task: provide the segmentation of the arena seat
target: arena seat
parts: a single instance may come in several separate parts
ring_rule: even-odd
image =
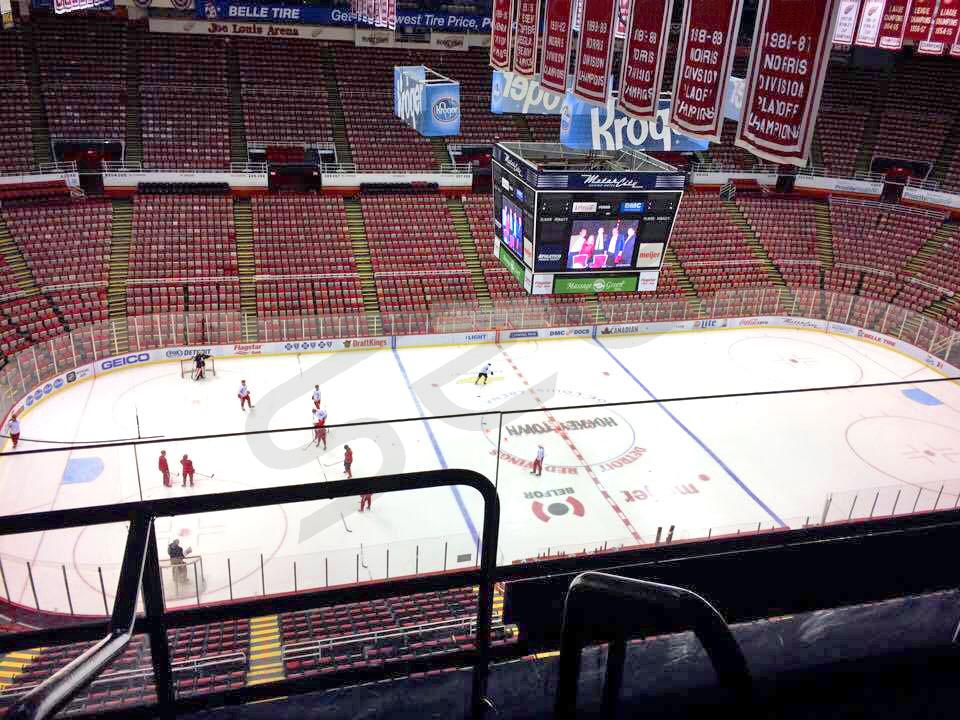
[[[20,28],[9,28],[0,33],[0,65],[3,69],[4,85],[4,107],[0,117],[0,172],[25,172],[34,167],[32,148],[30,93],[28,85],[27,64]]]

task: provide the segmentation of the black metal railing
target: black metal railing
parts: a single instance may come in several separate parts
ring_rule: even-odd
[[[93,647],[22,697],[6,715],[17,720],[42,720],[51,717],[81,691],[124,649],[136,632],[148,634],[157,691],[157,710],[164,718],[206,707],[209,698],[176,697],[167,631],[177,627],[305,609],[321,604],[358,601],[370,597],[366,585],[297,593],[293,595],[245,600],[205,607],[175,610],[165,610],[154,519],[354,496],[373,491],[381,493],[446,486],[469,486],[481,494],[484,506],[478,566],[448,573],[399,579],[377,587],[381,597],[469,586],[479,586],[474,649],[413,659],[394,671],[377,668],[360,668],[339,673],[336,678],[306,678],[235,689],[221,694],[219,702],[229,704],[318,690],[342,684],[468,664],[473,666],[472,707],[474,718],[483,716],[490,646],[500,504],[493,483],[477,473],[464,470],[447,470],[390,476],[131,503],[104,507],[53,511],[1,518],[0,536],[123,522],[130,523],[112,618],[107,622],[0,636],[0,653],[45,645],[58,645],[100,639]],[[141,590],[145,614],[137,615],[137,604]],[[142,705],[129,715],[143,715]]]

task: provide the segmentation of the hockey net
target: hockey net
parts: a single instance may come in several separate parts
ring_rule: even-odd
[[[164,596],[168,601],[175,600],[198,598],[202,595],[206,588],[202,555],[190,555],[177,562],[173,562],[165,558],[161,558],[159,563],[163,585]]]
[[[194,360],[191,358],[182,360],[180,362],[181,378],[193,378],[195,367]],[[204,371],[206,376],[216,376],[215,361],[213,357],[210,357],[205,359],[205,366]]]

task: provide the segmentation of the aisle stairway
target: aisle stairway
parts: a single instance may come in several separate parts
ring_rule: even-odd
[[[3,692],[6,688],[16,684],[16,680],[33,661],[42,652],[44,648],[38,648],[29,650],[12,652],[5,655],[0,655],[0,692]]]
[[[930,260],[941,252],[948,241],[955,240],[957,232],[957,224],[948,222],[941,225],[930,238],[926,240],[914,256],[909,259],[905,266],[905,272],[923,281],[923,271]],[[958,303],[958,295],[948,296],[942,295],[921,311],[923,314],[938,320],[942,319],[947,308]],[[898,301],[894,297],[894,302]]]
[[[285,673],[281,650],[281,639],[277,615],[273,615],[250,619],[249,669],[247,675],[247,686],[279,681],[285,679]]]
[[[893,71],[892,63],[881,76],[880,85],[873,94],[871,106],[864,108],[867,112],[864,130],[855,163],[855,173],[868,173],[870,168],[880,129],[884,100],[887,96]]]
[[[676,254],[672,246],[669,245],[664,255],[663,265],[668,266],[671,268],[679,286],[683,291],[686,298],[696,301],[699,305],[700,300],[699,296],[693,284]]]
[[[3,215],[0,213],[0,253],[11,271],[18,286],[26,297],[37,295],[40,292],[32,272],[26,262],[10,232]]]
[[[228,76],[230,100],[231,163],[248,163],[248,150],[245,129],[242,100],[242,88],[239,69],[238,52],[236,43],[230,43],[228,47]]]
[[[484,310],[493,310],[491,298],[477,251],[476,245],[462,201],[459,197],[449,197],[446,202],[448,210],[451,215],[461,249],[465,258],[480,307]]]
[[[371,334],[378,335],[382,333],[382,326],[379,303],[369,251],[361,204],[356,197],[345,199],[345,210],[348,222],[348,229],[361,286],[364,311],[367,319],[368,329]]]
[[[328,99],[328,104],[336,151],[337,161],[341,164],[353,164],[353,159],[346,130],[346,126],[342,103],[340,98],[335,66],[331,48],[326,48],[323,55],[324,77]]]
[[[824,274],[833,268],[835,262],[831,221],[829,204],[818,202],[814,206],[816,230],[816,253],[821,267],[821,286]]]
[[[126,317],[127,305],[127,282],[129,274],[129,262],[132,239],[133,205],[130,199],[113,199],[112,204],[113,208],[111,250],[107,296],[108,306],[108,317],[112,320],[115,329],[113,353],[119,354],[128,350],[127,323]]]
[[[430,137],[433,153],[439,167],[440,166],[451,164],[451,160],[446,141],[443,137]]]
[[[42,92],[42,85],[34,29],[32,24],[27,23],[22,26],[22,34],[24,47],[28,55],[29,65],[29,78],[31,102],[31,125],[34,161],[36,165],[52,162],[49,129]]]
[[[140,58],[141,36],[144,31],[140,26],[131,25],[129,32],[127,46],[127,92],[125,145],[124,152],[124,160],[133,163],[142,163],[143,156],[142,141],[141,98],[141,78],[142,72]]]
[[[258,336],[258,325],[257,294],[255,277],[256,269],[253,247],[253,225],[251,201],[247,198],[234,199],[233,206],[237,258],[240,283],[240,308],[244,317],[243,338],[244,342],[255,342]]]
[[[781,275],[779,270],[772,260],[736,201],[731,199],[726,199],[722,202],[732,217],[734,224],[742,230],[747,244],[750,248],[753,255],[759,260],[761,265],[765,270],[770,282],[781,287],[787,287]]]

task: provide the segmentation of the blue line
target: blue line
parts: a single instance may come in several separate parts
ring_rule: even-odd
[[[624,372],[653,400],[657,401],[657,405],[695,442],[730,476],[753,501],[757,504],[776,522],[782,527],[787,527],[783,520],[771,509],[738,477],[726,463],[695,434],[676,417],[612,352],[609,348],[602,343],[600,339],[594,338],[597,343]]]
[[[454,485],[449,487],[471,535],[475,546],[479,546],[479,534],[468,512],[458,487]],[[413,389],[407,373],[396,348],[392,348],[393,353],[401,373],[421,418],[426,417],[419,399]],[[428,420],[423,420],[429,438],[442,469],[448,469],[448,465]]]

